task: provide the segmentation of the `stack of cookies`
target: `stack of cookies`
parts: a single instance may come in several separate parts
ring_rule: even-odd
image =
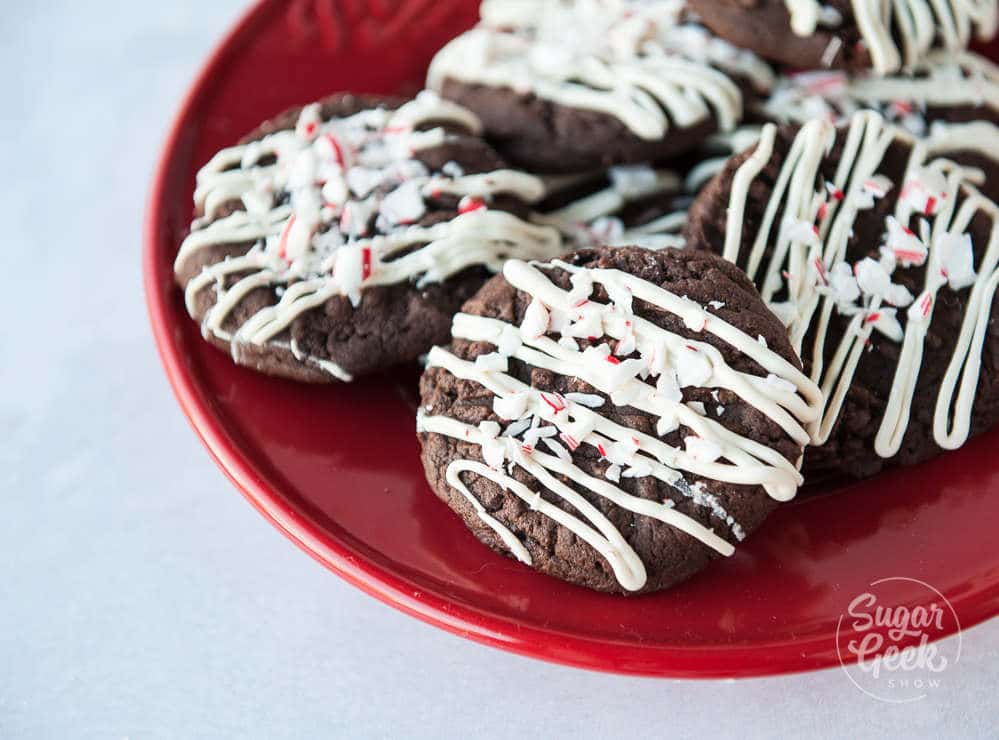
[[[890,465],[916,463],[959,445],[999,421],[999,310],[992,305],[999,278],[999,69],[966,47],[996,32],[997,0],[881,1],[866,0],[486,0],[480,24],[443,47],[430,66],[426,89],[410,101],[341,94],[281,115],[212,159],[197,176],[195,221],[176,258],[176,276],[206,339],[257,371],[306,382],[345,381],[420,358],[425,363],[417,428],[429,485],[487,546],[555,577],[607,592],[648,593],[680,582],[733,548],[804,483],[841,472],[868,477]]]

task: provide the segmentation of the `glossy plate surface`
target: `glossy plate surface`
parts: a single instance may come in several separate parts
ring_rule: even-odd
[[[267,378],[236,366],[202,340],[172,281],[172,259],[189,222],[194,173],[211,155],[283,108],[338,91],[415,92],[434,49],[476,20],[475,1],[268,0],[254,6],[214,53],[183,104],[165,147],[150,197],[145,238],[144,270],[151,321],[164,365],[179,401],[213,456],[254,506],[307,552],[355,585],[406,612],[458,634],[522,654],[600,670],[679,677],[730,677],[771,674],[837,665],[836,625],[850,600],[878,578],[900,576],[927,581],[950,600],[964,628],[999,612],[999,556],[994,530],[999,517],[999,433],[991,433],[936,461],[832,492],[802,498],[781,508],[737,554],[672,592],[636,599],[596,594],[541,576],[482,547],[429,489],[423,479],[414,427],[418,371],[411,367],[347,386],[309,387]],[[932,598],[923,586],[899,579],[886,592],[895,603],[915,606]]]

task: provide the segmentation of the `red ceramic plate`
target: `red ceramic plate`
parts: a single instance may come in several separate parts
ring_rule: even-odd
[[[735,555],[677,589],[652,597],[624,598],[593,593],[541,576],[482,547],[429,489],[423,478],[414,431],[416,368],[407,368],[347,386],[309,387],[267,378],[237,367],[202,340],[172,282],[171,262],[189,220],[194,173],[212,153],[284,108],[337,90],[383,93],[416,90],[433,51],[476,19],[475,1],[266,0],[254,6],[210,58],[178,114],[153,183],[145,235],[144,271],[151,321],[165,368],[181,405],[215,459],[256,508],[309,554],[356,586],[406,612],[452,632],[514,652],[573,665],[618,672],[680,677],[731,677],[782,673],[836,665],[836,623],[851,599],[878,578],[901,576],[926,581],[950,600],[963,628],[993,616],[999,606],[999,554],[993,529],[999,518],[999,433],[989,434],[934,462],[786,505]],[[929,600],[924,586],[898,579],[887,593],[895,603],[913,606]]]

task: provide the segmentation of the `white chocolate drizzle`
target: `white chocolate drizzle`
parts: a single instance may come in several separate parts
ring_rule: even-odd
[[[439,91],[446,79],[512,89],[520,93],[529,93],[564,106],[597,111],[617,118],[635,135],[646,140],[661,140],[672,127],[689,128],[714,116],[721,131],[732,130],[741,118],[743,103],[739,89],[729,78],[730,73],[746,78],[762,93],[774,82],[771,67],[751,53],[734,47],[697,25],[678,22],[683,5],[671,2],[648,3],[637,0],[579,0],[573,3],[543,0],[528,4],[486,0],[482,5],[480,25],[450,42],[433,58],[428,77],[428,87]]]
[[[294,130],[278,131],[253,142],[220,151],[198,174],[194,201],[203,214],[181,246],[174,267],[179,272],[200,251],[216,245],[250,245],[245,253],[208,265],[186,285],[185,302],[193,317],[199,292],[213,288],[217,298],[202,319],[203,334],[229,342],[235,359],[246,345],[259,346],[275,340],[299,316],[336,296],[346,296],[357,307],[366,288],[414,281],[417,287],[444,280],[470,266],[481,265],[498,272],[507,257],[550,259],[562,251],[562,239],[554,229],[525,222],[510,213],[490,207],[495,196],[508,194],[530,204],[545,194],[541,179],[512,169],[465,175],[456,163],[447,163],[442,173],[431,173],[415,153],[447,143],[449,136],[441,126],[451,124],[478,132],[480,122],[468,111],[427,91],[394,111],[375,107],[348,117],[321,120],[319,104],[304,107]],[[224,328],[227,317],[250,293],[259,288],[275,289],[281,299],[261,309],[231,332]],[[429,201],[445,193],[460,198],[457,217],[427,226],[417,224],[427,211]],[[295,357],[344,381],[351,377],[333,358],[311,357],[292,344],[287,347]],[[236,200],[243,208],[222,217],[221,209]],[[420,130],[428,122],[438,127]]]
[[[652,501],[626,493],[618,484],[621,478],[652,476],[722,520],[737,541],[745,533],[703,483],[690,483],[686,475],[734,484],[762,486],[776,501],[792,499],[802,479],[797,466],[769,447],[731,431],[708,415],[702,403],[683,403],[682,388],[691,386],[727,389],[757,409],[801,445],[809,439],[804,425],[816,419],[822,402],[818,388],[788,361],[696,302],[618,270],[579,267],[555,261],[551,267],[571,272],[572,289],[566,292],[550,280],[541,267],[511,259],[503,269],[506,281],[533,298],[520,326],[481,316],[458,313],[451,328],[454,338],[492,344],[497,350],[468,361],[436,346],[428,355],[428,365],[481,385],[493,394],[493,410],[506,426],[490,420],[474,426],[421,409],[417,423],[419,431],[440,434],[479,445],[484,462],[462,458],[451,463],[446,472],[447,482],[469,500],[479,516],[523,563],[532,562],[526,546],[501,522],[484,509],[460,477],[467,471],[489,479],[580,537],[606,559],[623,589],[640,590],[647,581],[644,565],[620,531],[580,493],[560,481],[564,478],[618,506],[677,528],[725,556],[734,552],[729,540],[676,509],[673,500]],[[510,359],[586,382],[617,406],[629,406],[659,419],[655,436],[619,425],[598,412],[608,400],[596,393],[557,393],[529,386],[506,373]],[[714,345],[670,332],[633,313],[632,300],[640,300],[680,317],[687,328],[716,336],[763,367],[769,374],[764,378],[732,369]],[[574,464],[572,453],[583,445],[593,447],[609,464],[601,478],[586,473]],[[690,430],[682,448],[669,445],[659,438],[682,427]],[[515,466],[523,469],[539,483],[536,491],[511,476]],[[579,349],[577,338],[606,337],[616,348],[606,343]],[[605,289],[612,303],[604,304],[588,299],[597,284]],[[542,489],[572,506],[573,515],[542,497]]]
[[[851,0],[854,19],[870,55],[874,72],[883,75],[913,68],[934,49],[941,47],[951,53],[965,50],[974,34],[979,40],[987,41],[995,34],[997,26],[997,0]],[[819,25],[838,26],[841,20],[833,9],[822,5],[819,0],[784,0],[789,13],[793,32],[803,37],[812,35]],[[901,39],[901,48],[895,42],[896,35]]]
[[[898,452],[908,425],[927,333],[940,290],[969,290],[960,332],[936,400],[933,430],[936,443],[947,450],[961,446],[968,437],[982,350],[999,273],[999,208],[975,189],[983,174],[942,158],[947,152],[962,149],[985,152],[999,141],[995,126],[979,123],[949,126],[931,139],[916,139],[870,110],[856,113],[842,133],[844,144],[832,182],[824,182],[819,170],[838,133],[827,121],[813,120],[801,127],[785,157],[756,233],[742,244],[743,223],[750,186],[774,155],[777,127],[766,125],[756,151],[738,168],[733,179],[727,217],[724,257],[744,265],[765,299],[787,324],[790,336],[826,399],[821,418],[809,424],[812,444],[820,445],[829,439],[872,331],[902,345],[892,387],[874,445],[877,454],[888,459]],[[887,219],[878,258],[866,257],[851,265],[845,261],[856,217],[893,189],[898,193],[894,212]],[[888,148],[899,142],[911,147],[903,182],[893,183],[879,171]],[[993,225],[981,259],[976,265],[969,225],[979,215]],[[891,279],[902,270],[924,267],[926,272],[922,291],[915,296]],[[850,319],[841,337],[829,330],[833,311]],[[806,336],[812,337],[812,346],[801,348]]]

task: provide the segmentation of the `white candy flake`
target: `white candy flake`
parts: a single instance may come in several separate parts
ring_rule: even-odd
[[[940,255],[939,261],[942,273],[952,290],[960,290],[974,283],[976,276],[974,268],[974,257],[971,236],[966,233],[962,234],[942,233],[934,240],[933,247]]]
[[[530,340],[536,339],[547,333],[549,326],[549,313],[543,304],[535,298],[531,302],[525,312],[525,315],[520,327],[521,332],[524,337]]]
[[[722,454],[722,448],[716,443],[698,436],[689,436],[684,438],[684,442],[686,451],[696,461],[708,463],[716,461]]]

